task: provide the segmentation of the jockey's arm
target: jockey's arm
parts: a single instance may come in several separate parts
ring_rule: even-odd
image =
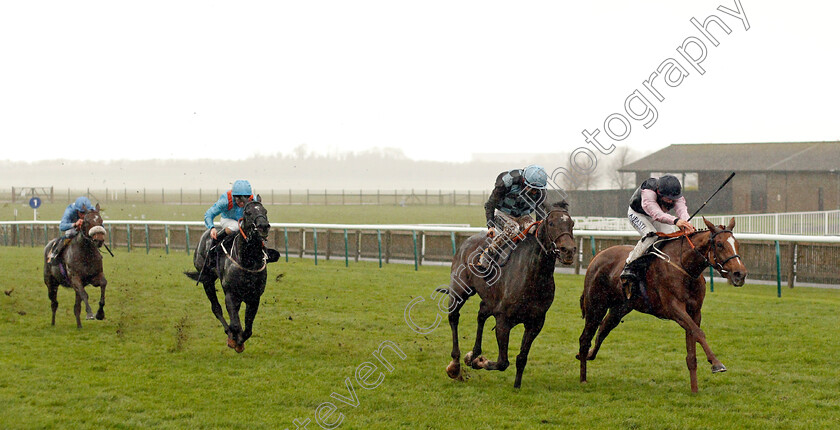
[[[493,223],[496,209],[506,193],[506,187],[502,179],[503,173],[497,179],[493,190],[484,206],[485,208],[485,214],[488,227],[491,227]]]
[[[664,212],[657,203],[656,192],[652,190],[642,190],[641,193],[642,198],[641,205],[645,212],[654,220],[661,223],[675,225],[676,217]]]
[[[63,232],[73,228],[78,219],[77,218],[77,212],[72,207],[68,207],[65,211],[62,217],[60,222],[59,229]]]
[[[219,200],[206,211],[204,215],[204,219],[205,227],[210,230],[214,228],[214,219],[218,216],[226,209],[227,205],[227,201],[226,196],[223,195]]]

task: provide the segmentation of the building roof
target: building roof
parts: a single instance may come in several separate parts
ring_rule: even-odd
[[[627,172],[674,172],[729,171],[755,172],[784,171],[792,172],[799,171],[819,172],[840,171],[840,142],[775,142],[771,143],[708,144],[674,144],[623,167],[618,171]]]

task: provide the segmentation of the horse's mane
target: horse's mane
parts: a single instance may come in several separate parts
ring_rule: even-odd
[[[569,208],[569,206],[568,202],[564,199],[561,200],[557,201],[556,201],[550,204],[547,203],[543,205],[546,206],[549,210],[556,209],[562,210],[568,212]]]

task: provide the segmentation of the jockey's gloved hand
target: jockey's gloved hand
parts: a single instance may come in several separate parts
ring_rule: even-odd
[[[696,231],[695,227],[690,223],[684,220],[678,219],[675,221],[676,226],[690,234]]]

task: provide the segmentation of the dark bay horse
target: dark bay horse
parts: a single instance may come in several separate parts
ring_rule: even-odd
[[[100,207],[98,203],[94,208],[85,208],[82,227],[79,232],[65,248],[60,256],[57,264],[47,262],[48,256],[58,240],[65,240],[64,237],[53,239],[44,248],[44,281],[47,287],[52,310],[52,325],[55,325],[55,316],[58,305],[57,297],[58,285],[74,289],[76,296],[74,311],[78,328],[82,327],[80,316],[82,301],[85,306],[88,320],[93,320],[94,316],[88,302],[88,295],[85,290],[85,285],[92,285],[100,288],[101,295],[98,310],[94,318],[104,320],[105,290],[108,283],[103,272],[102,257],[99,249],[104,245],[106,232],[103,226],[103,220],[100,215]]]
[[[580,338],[580,345],[577,357],[580,361],[580,382],[586,383],[586,360],[594,360],[605,338],[621,321],[624,316],[634,310],[677,322],[686,332],[687,364],[692,392],[698,392],[697,374],[696,343],[700,343],[712,368],[713,373],[725,372],[726,368],[716,357],[707,343],[705,334],[701,328],[701,310],[706,292],[703,274],[710,265],[727,277],[734,286],[739,287],[744,284],[747,271],[738,254],[739,245],[732,232],[736,222],[733,217],[728,226],[716,226],[703,218],[708,230],[697,231],[687,236],[682,235],[665,242],[658,242],[655,246],[663,255],[663,259],[645,255],[651,262],[642,278],[641,292],[626,300],[620,282],[619,277],[632,246],[613,246],[597,254],[587,268],[581,305],[585,326]],[[598,333],[595,345],[590,351],[591,341],[597,329]]]
[[[260,298],[264,291],[267,277],[266,268],[268,262],[277,260],[278,255],[273,255],[271,259],[264,244],[270,229],[267,213],[258,195],[255,200],[249,202],[245,205],[239,231],[230,242],[225,240],[220,246],[221,250],[214,255],[218,258],[215,270],[202,270],[213,242],[209,230],[203,234],[194,255],[195,272],[184,272],[188,277],[202,283],[213,313],[221,323],[228,337],[227,345],[240,353],[244,350],[244,343],[252,334],[252,326],[260,304]],[[224,293],[230,324],[225,319],[216,294],[215,281],[220,280]],[[240,308],[243,301],[246,305],[245,314],[245,326],[243,330],[239,317]]]
[[[520,352],[516,359],[516,375],[514,387],[519,388],[531,345],[543,327],[546,313],[553,302],[555,289],[554,274],[555,260],[559,258],[566,265],[572,264],[576,251],[572,229],[574,224],[564,200],[547,208],[547,217],[537,226],[535,235],[527,235],[516,246],[504,267],[494,265],[486,270],[472,265],[477,261],[487,237],[485,233],[475,235],[466,240],[453,258],[449,289],[441,291],[449,294],[449,321],[452,332],[452,360],[445,370],[452,379],[464,379],[461,368],[458,332],[460,310],[468,298],[477,293],[481,299],[478,315],[478,328],[474,347],[464,358],[465,364],[475,369],[498,370],[503,371],[509,366],[508,355],[509,332],[512,328],[521,323],[525,326]],[[499,351],[497,362],[489,361],[482,356],[482,336],[485,322],[492,315],[496,322],[495,330]]]

